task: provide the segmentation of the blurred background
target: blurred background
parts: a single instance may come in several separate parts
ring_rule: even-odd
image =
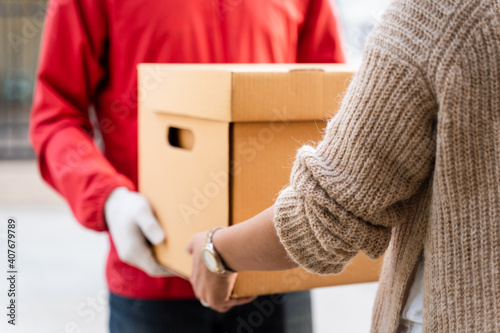
[[[14,217],[18,224],[18,315],[16,328],[6,324],[4,309],[1,313],[0,332],[97,333],[106,332],[107,316],[107,293],[104,274],[105,255],[107,251],[106,235],[86,230],[75,221],[69,209],[61,198],[43,183],[39,176],[34,155],[27,139],[29,117],[41,35],[46,8],[47,0],[0,0],[0,220],[0,262],[0,269],[3,275],[7,271],[6,244],[6,226],[8,217]],[[377,287],[376,283],[354,285],[318,289],[313,291],[313,312],[315,333],[338,332],[369,332],[372,306]],[[362,50],[366,36],[378,22],[390,0],[333,0],[339,11],[349,63],[358,65],[361,61]],[[0,280],[0,309],[7,305],[7,281],[3,276]]]

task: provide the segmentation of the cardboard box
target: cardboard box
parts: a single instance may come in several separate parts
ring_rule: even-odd
[[[156,65],[140,64],[139,71],[139,189],[151,202],[167,236],[167,242],[154,248],[159,261],[182,276],[188,277],[191,269],[191,257],[185,253],[185,248],[191,236],[200,231],[241,222],[255,215],[273,204],[280,190],[288,183],[296,150],[305,143],[313,143],[320,140],[326,122],[338,108],[343,94],[354,72],[353,68],[342,65]],[[334,276],[322,276],[310,274],[301,269],[276,272],[240,272],[232,296],[239,297],[309,289],[322,286],[377,281],[382,260],[372,261],[361,254],[357,256],[342,274]]]

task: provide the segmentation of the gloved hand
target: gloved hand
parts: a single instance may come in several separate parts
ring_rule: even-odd
[[[122,261],[139,269],[151,276],[171,276],[173,273],[161,266],[155,259],[152,248],[147,242],[148,239],[152,244],[158,245],[164,241],[165,235],[159,223],[153,213],[150,205],[146,198],[139,193],[131,191],[124,187],[119,187],[112,191],[105,204],[105,216],[110,234],[114,242],[118,255]]]

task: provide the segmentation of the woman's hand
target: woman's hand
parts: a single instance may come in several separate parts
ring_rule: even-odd
[[[207,232],[202,232],[193,236],[187,248],[188,253],[193,256],[192,270],[190,280],[196,296],[203,304],[219,312],[226,312],[235,306],[245,304],[253,301],[255,297],[248,298],[232,299],[231,295],[237,275],[237,273],[233,273],[219,274],[211,272],[204,263],[201,256],[201,251]]]
[[[219,255],[226,266],[236,271],[250,270],[255,271],[266,271],[290,269],[299,266],[290,259],[286,251],[280,242],[273,223],[273,207],[271,207],[246,221],[219,230],[213,234],[212,241]],[[206,266],[201,257],[201,251],[207,232],[203,232],[193,236],[186,250],[193,256],[193,265],[190,280],[197,298],[211,308],[220,312],[225,312],[235,306],[251,302],[255,297],[236,299],[230,298],[237,275],[237,273],[227,274],[212,273]]]

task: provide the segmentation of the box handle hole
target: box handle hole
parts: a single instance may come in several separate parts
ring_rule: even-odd
[[[192,131],[188,129],[173,127],[168,127],[167,134],[167,140],[169,144],[173,147],[189,150],[192,150],[194,143],[194,136]]]

